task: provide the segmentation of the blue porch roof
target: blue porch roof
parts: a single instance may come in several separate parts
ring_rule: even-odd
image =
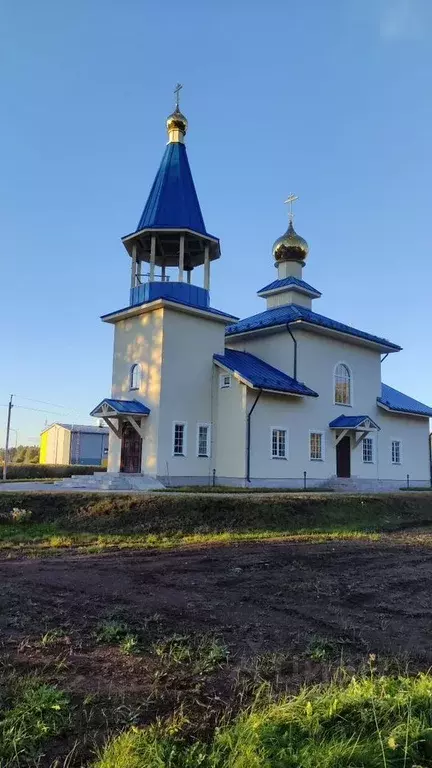
[[[309,284],[302,280],[292,276],[289,277],[275,280],[258,291],[258,295],[284,288],[298,288],[304,292],[313,295],[317,298],[321,296],[321,292],[320,292]]]
[[[388,351],[400,351],[401,347],[389,341],[323,316],[307,308],[295,304],[291,304],[273,308],[247,318],[227,327],[226,336],[232,336],[283,325],[287,323],[302,322],[342,333],[368,341],[378,345]]]
[[[374,427],[379,430],[380,428],[369,416],[365,415],[351,416],[341,415],[329,423],[329,427],[332,429],[354,429],[361,428],[365,421],[368,421]]]
[[[225,349],[225,354],[216,354],[213,356],[215,361],[220,363],[228,369],[236,373],[247,382],[249,386],[255,388],[306,396],[318,397],[318,394],[304,384],[295,380],[288,375],[265,362],[259,358],[249,353],[230,349]]]
[[[387,409],[391,411],[429,417],[432,418],[432,408],[412,398],[389,386],[383,383],[381,391],[381,397],[377,398],[377,403]]]
[[[189,164],[185,144],[178,142],[167,143],[167,145],[147,201],[136,230],[137,232],[146,228],[155,229],[171,228],[176,229],[190,229],[203,235],[207,234]]]
[[[136,400],[126,400],[106,398],[102,401],[92,411],[90,415],[97,415],[97,413],[105,403],[107,405],[119,414],[126,415],[150,415],[150,409],[144,404]]]

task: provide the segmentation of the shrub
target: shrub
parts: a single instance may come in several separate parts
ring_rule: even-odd
[[[61,465],[39,464],[9,464],[7,470],[7,479],[14,480],[20,479],[24,480],[38,478],[64,478],[73,475],[89,475],[99,471],[106,472],[106,467],[86,465]]]
[[[16,508],[16,507],[12,509],[10,515],[12,523],[24,523],[29,522],[32,516],[32,511],[21,508]]]

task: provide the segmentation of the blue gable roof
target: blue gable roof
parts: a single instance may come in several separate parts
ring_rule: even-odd
[[[375,336],[316,313],[309,309],[295,304],[291,304],[270,309],[250,317],[243,319],[236,323],[227,327],[226,332],[227,336],[256,331],[295,322],[303,322],[336,331],[372,342],[391,351],[400,351],[400,347],[383,338]]]
[[[303,384],[265,362],[259,358],[249,353],[230,349],[226,349],[224,354],[215,354],[213,359],[230,370],[237,373],[253,387],[261,389],[300,395],[317,397],[318,394]]]
[[[258,295],[271,291],[286,287],[298,288],[303,289],[303,291],[313,295],[317,298],[321,296],[320,292],[309,284],[302,280],[292,276],[289,277],[275,280],[258,291]]]
[[[352,416],[341,415],[329,423],[329,427],[332,429],[355,429],[360,427],[366,420],[370,422],[376,429],[380,430],[380,428],[369,416],[365,415]]]
[[[389,410],[396,412],[410,413],[415,415],[426,416],[432,418],[432,408],[412,398],[385,384],[382,384],[381,397],[377,398],[377,402]]]
[[[185,144],[178,142],[170,142],[167,146],[136,231],[148,228],[159,229],[167,228],[190,229],[202,234],[207,234],[192,176],[189,164]]]
[[[105,403],[118,413],[123,414],[150,415],[150,409],[142,403],[136,400],[123,400],[106,398],[93,409],[90,415],[94,415]]]

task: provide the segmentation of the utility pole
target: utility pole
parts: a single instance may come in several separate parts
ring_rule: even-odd
[[[11,393],[10,400],[8,406],[8,411],[6,433],[5,450],[3,470],[3,480],[5,481],[7,478],[7,468],[8,454],[9,442],[10,430],[11,414],[13,406],[13,396]]]

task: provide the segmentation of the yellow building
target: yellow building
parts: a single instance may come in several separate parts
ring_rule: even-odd
[[[96,466],[105,464],[108,453],[108,428],[101,426],[79,425],[73,424],[54,423],[42,431],[41,435],[40,456],[40,464],[47,464],[72,465],[74,464]]]

